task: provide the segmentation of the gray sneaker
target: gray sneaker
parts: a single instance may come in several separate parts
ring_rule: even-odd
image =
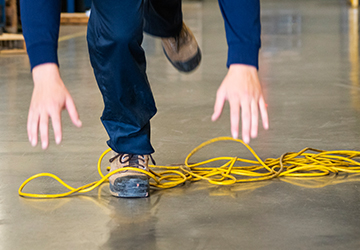
[[[201,52],[195,37],[189,28],[183,23],[182,28],[180,32],[176,37],[162,38],[162,44],[164,52],[166,56],[175,68],[183,72],[189,72],[193,70],[200,64],[201,58]]]
[[[150,188],[149,185],[149,178],[146,174],[135,171],[127,170],[116,173],[109,177],[110,188],[110,192],[113,196],[117,197],[128,198],[139,198],[148,197]],[[132,167],[144,170],[149,172],[148,161],[151,156],[147,155],[117,154],[112,158],[110,160],[111,165],[110,168],[110,172],[111,172],[124,167]]]

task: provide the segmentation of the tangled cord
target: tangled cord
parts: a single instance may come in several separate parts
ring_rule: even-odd
[[[268,180],[278,177],[318,177],[332,174],[347,173],[355,173],[360,174],[360,162],[354,159],[360,156],[360,151],[351,151],[345,150],[331,151],[327,151],[310,148],[306,148],[298,152],[291,152],[283,154],[279,159],[268,158],[263,162],[252,148],[239,139],[234,139],[230,137],[218,137],[205,142],[201,144],[190,152],[183,165],[173,166],[148,165],[152,168],[149,172],[138,168],[129,167],[121,168],[104,175],[101,170],[101,162],[105,155],[111,151],[111,148],[103,152],[98,161],[97,168],[101,179],[77,188],[72,187],[55,175],[50,173],[42,173],[34,175],[23,182],[18,191],[19,195],[24,197],[43,198],[58,198],[68,196],[74,193],[85,193],[93,190],[108,180],[109,176],[119,172],[130,170],[140,172],[149,176],[151,186],[164,189],[178,186],[188,181],[194,182],[201,180],[205,180],[214,185],[231,185],[237,183],[251,182]],[[218,157],[192,164],[189,163],[189,159],[197,152],[208,145],[219,141],[234,141],[243,144],[252,154],[256,160],[252,160],[236,157]],[[70,191],[57,194],[42,194],[26,193],[21,190],[31,181],[37,178],[46,176],[56,180]],[[213,163],[222,161],[226,163],[219,167]],[[236,166],[236,163],[246,164],[244,166]],[[155,171],[152,169],[158,169],[163,171]]]

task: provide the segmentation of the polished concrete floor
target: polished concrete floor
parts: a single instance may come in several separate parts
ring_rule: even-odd
[[[360,249],[360,182],[351,176],[342,179],[330,177],[309,183],[299,181],[296,186],[280,179],[248,185],[242,184],[226,187],[217,187],[203,182],[190,184],[169,190],[154,191],[149,199],[117,199],[110,196],[107,185],[85,195],[76,195],[68,198],[48,200],[27,199],[18,196],[17,189],[25,179],[38,172],[50,172],[58,175],[71,185],[76,187],[98,179],[96,168],[97,159],[106,148],[107,136],[99,120],[103,106],[88,60],[84,26],[63,26],[59,48],[62,76],[75,101],[83,123],[81,130],[72,126],[67,114],[63,116],[64,140],[59,147],[51,139],[49,150],[42,151],[39,146],[33,149],[27,141],[26,128],[27,112],[32,90],[32,82],[26,55],[0,55],[0,249],[235,249]],[[357,11],[348,8],[345,0],[262,0],[263,45],[260,56],[260,75],[270,116],[270,128],[267,132],[261,128],[257,139],[252,140],[250,144],[262,158],[277,157],[287,151],[298,151],[307,146],[328,150],[335,149],[360,150],[359,20]],[[180,74],[167,62],[158,39],[146,36],[144,43],[148,61],[148,74],[159,110],[152,122],[152,137],[156,152],[154,156],[158,164],[171,164],[183,162],[187,154],[200,143],[214,137],[230,135],[228,106],[219,122],[210,122],[216,91],[226,72],[225,64],[227,51],[222,20],[216,1],[210,1],[184,3],[185,20],[197,36],[203,50],[203,61],[199,69],[191,75]],[[194,161],[218,155],[250,157],[244,148],[232,143],[221,143],[210,147],[194,157]],[[25,188],[27,192],[53,193],[65,191],[52,180],[38,179]],[[318,184],[323,188],[314,188]]]

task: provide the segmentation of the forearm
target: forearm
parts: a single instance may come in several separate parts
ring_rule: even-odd
[[[259,0],[218,0],[222,14],[224,19],[227,42],[229,47],[227,64],[228,68],[232,64],[246,64],[258,68],[258,56],[261,43],[260,36],[261,32],[260,17],[260,4]]]
[[[58,64],[57,47],[59,32],[61,5],[61,0],[20,0],[21,15],[23,32],[30,61],[31,69],[38,65],[45,63],[53,63]]]

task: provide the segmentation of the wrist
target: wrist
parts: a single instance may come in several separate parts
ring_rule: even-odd
[[[243,78],[246,76],[257,76],[257,68],[253,66],[244,64],[231,64],[228,71],[228,75],[239,78]]]
[[[229,71],[250,71],[257,72],[257,68],[255,66],[244,64],[231,64],[229,67]]]
[[[41,84],[58,83],[59,81],[57,80],[61,79],[60,76],[58,65],[54,63],[45,63],[43,64],[37,65],[37,66],[33,68],[32,73],[34,84],[35,86]]]

